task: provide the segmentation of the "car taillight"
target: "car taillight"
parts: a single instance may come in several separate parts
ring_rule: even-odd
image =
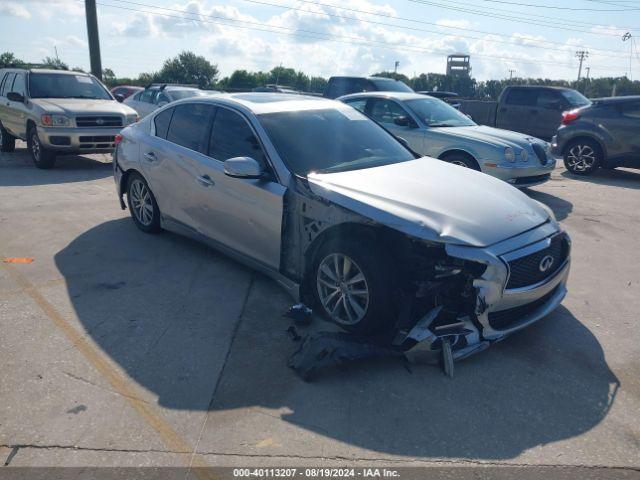
[[[116,134],[114,141],[114,145],[116,146],[123,140],[123,136],[120,134]]]
[[[580,114],[579,114],[578,110],[573,110],[569,111],[566,111],[562,113],[562,122],[561,120],[562,125],[567,125],[572,122],[579,118]]]

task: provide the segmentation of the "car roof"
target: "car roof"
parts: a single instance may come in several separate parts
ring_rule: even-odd
[[[342,96],[337,99],[341,101],[353,98],[382,98],[393,99],[401,101],[411,100],[418,99],[423,99],[426,97],[430,98],[434,98],[424,94],[411,92],[379,91],[372,92],[361,92]]]
[[[349,106],[337,101],[314,96],[310,96],[295,94],[264,92],[248,92],[244,93],[225,93],[188,98],[171,103],[170,105],[175,105],[192,102],[225,104],[257,115],[271,113],[293,111],[307,111],[324,109],[353,110]]]
[[[0,69],[0,71],[17,72],[43,73],[54,74],[77,75],[91,76],[90,74],[85,72],[81,72],[70,70],[51,69],[39,68],[29,68],[11,67]]]
[[[526,89],[542,89],[563,90],[575,90],[569,87],[557,86],[535,85],[509,85],[504,88],[507,89],[521,88]]]

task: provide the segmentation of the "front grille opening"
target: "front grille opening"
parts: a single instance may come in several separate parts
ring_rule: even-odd
[[[49,137],[49,141],[52,145],[61,146],[68,146],[71,144],[70,137],[66,136],[51,136]]]
[[[520,306],[496,312],[489,312],[488,317],[489,323],[492,328],[496,330],[504,330],[509,328],[516,324],[524,317],[541,307],[550,300],[559,288],[557,286],[555,289],[533,302]]]
[[[569,252],[569,242],[566,235],[560,234],[553,238],[549,247],[529,255],[512,260],[508,262],[510,271],[509,279],[506,288],[511,289],[521,288],[536,284],[554,275],[564,263],[568,256]],[[545,271],[541,271],[540,265],[543,259],[548,256],[553,257],[553,262],[550,268]]]
[[[82,143],[113,143],[115,140],[115,136],[80,136],[78,140]]]
[[[121,117],[117,116],[80,116],[76,118],[76,125],[79,127],[123,127],[123,121]]]
[[[547,157],[545,149],[540,144],[534,143],[532,147],[541,164],[544,165],[547,163]]]

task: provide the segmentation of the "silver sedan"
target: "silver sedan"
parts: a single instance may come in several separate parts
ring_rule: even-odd
[[[454,358],[460,358],[536,321],[558,306],[566,294],[570,241],[547,208],[500,180],[430,158],[418,158],[393,136],[363,114],[340,102],[288,94],[250,93],[195,98],[172,103],[122,131],[114,155],[114,174],[122,209],[128,207],[136,227],[151,233],[166,229],[194,237],[275,278],[297,298],[318,307],[327,317],[346,329],[366,334],[394,328],[399,310],[408,311],[407,324],[422,321],[420,337],[437,351],[441,332],[454,336]]]
[[[372,92],[344,96],[339,99],[371,117],[395,135],[405,140],[413,150],[423,155],[441,159],[451,163],[481,171],[501,179],[519,188],[528,187],[546,182],[555,167],[556,161],[550,150],[550,145],[542,140],[516,132],[485,126],[479,126],[468,117],[441,100],[420,94],[396,92]]]

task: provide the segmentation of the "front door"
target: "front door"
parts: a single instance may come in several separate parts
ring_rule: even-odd
[[[624,150],[620,152],[622,158],[632,160],[635,162],[640,161],[640,101],[636,100],[622,103],[617,108],[618,114],[615,118],[606,120],[606,127],[616,138],[618,144],[623,146]]]
[[[9,106],[7,119],[9,123],[9,128],[17,137],[26,138],[27,108],[26,104],[23,102],[12,101],[8,100]],[[26,99],[26,81],[24,73],[17,73],[14,80],[13,85],[10,91],[21,94]]]
[[[192,213],[197,229],[206,236],[271,268],[279,269],[282,228],[283,198],[286,189],[276,181],[260,142],[249,123],[240,113],[228,108],[219,106],[216,112],[210,137],[207,156],[194,157],[193,169],[198,171],[198,184],[194,189],[194,202]],[[241,156],[250,157],[262,164],[266,174],[264,179],[244,179],[228,177],[224,172],[224,161],[230,158]]]

